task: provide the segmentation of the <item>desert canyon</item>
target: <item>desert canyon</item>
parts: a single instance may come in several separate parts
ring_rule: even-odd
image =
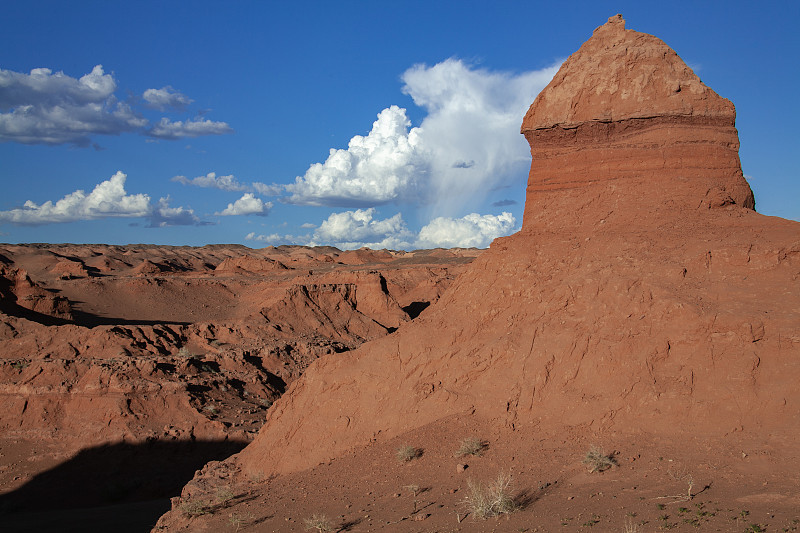
[[[800,531],[800,495],[800,223],[761,215],[740,167],[734,105],[705,85],[669,46],[656,37],[627,29],[619,14],[600,27],[564,64],[521,121],[532,156],[522,230],[494,241],[488,250],[342,251],[333,248],[208,246],[200,248],[87,245],[0,245],[1,351],[0,518],[11,531],[49,530],[182,531],[542,531]],[[513,510],[482,520],[472,505],[471,490],[506,476]],[[593,447],[609,464],[593,472],[582,462]],[[481,443],[474,456],[455,453],[467,437]]]

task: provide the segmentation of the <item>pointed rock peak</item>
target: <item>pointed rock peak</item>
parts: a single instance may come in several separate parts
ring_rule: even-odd
[[[654,36],[626,29],[624,19],[618,14],[594,31],[593,35],[563,63],[555,77],[536,98],[524,118],[521,130],[531,146],[532,161],[528,184],[523,228],[581,226],[612,222],[606,215],[612,211],[624,227],[633,212],[640,223],[646,219],[658,223],[685,210],[736,205],[753,209],[754,197],[742,174],[738,154],[739,145],[733,104],[709,89],[666,43]],[[589,205],[578,216],[574,205]]]
[[[652,35],[625,29],[625,22],[620,14],[609,18],[608,22],[595,30],[591,38],[565,62],[550,84],[541,92],[530,108],[523,122],[522,131],[549,128],[555,126],[574,127],[582,123],[595,121],[606,122],[635,118],[649,118],[657,116],[704,116],[712,118],[724,118],[732,124],[735,117],[733,105],[703,84],[695,74],[667,44]]]
[[[595,29],[594,34],[600,31],[607,32],[616,31],[620,31],[625,30],[625,20],[621,14],[617,14],[608,18],[607,23]]]

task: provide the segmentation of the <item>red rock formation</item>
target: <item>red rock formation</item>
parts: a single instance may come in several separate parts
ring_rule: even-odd
[[[739,145],[733,104],[705,86],[689,67],[661,40],[653,36],[625,29],[625,21],[617,14],[604,25],[566,61],[550,83],[537,97],[524,118],[521,130],[531,145],[532,160],[523,226],[547,224],[551,219],[559,226],[609,222],[608,215],[615,217],[661,217],[685,209],[717,207],[733,204],[753,209],[753,195],[741,172],[738,154]],[[598,207],[592,215],[584,209],[589,202]]]
[[[646,432],[671,438],[732,435],[742,430],[766,438],[800,438],[800,393],[795,385],[800,375],[800,291],[796,282],[800,264],[800,224],[755,214],[752,194],[740,171],[733,105],[705,87],[672,50],[653,36],[625,30],[622,18],[612,17],[566,63],[529,110],[522,127],[533,149],[523,231],[495,242],[428,312],[398,332],[345,355],[318,359],[274,406],[256,440],[234,460],[243,471],[268,475],[302,470],[379,439],[386,439],[452,415],[474,414],[490,427],[532,431],[536,428],[579,427],[587,431]]]
[[[10,268],[0,265],[0,311],[7,313],[18,313],[22,308],[33,312],[33,316],[41,315],[61,320],[69,320],[73,318],[70,302],[65,298],[44,289],[32,280],[26,270]]]
[[[75,261],[64,260],[59,262],[50,269],[50,273],[58,275],[61,279],[72,279],[86,277],[90,275],[88,270],[83,263]]]

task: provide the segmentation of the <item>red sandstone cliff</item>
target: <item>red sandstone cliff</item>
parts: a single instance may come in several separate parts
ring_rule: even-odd
[[[566,63],[527,113],[521,129],[531,144],[532,160],[522,232],[496,241],[425,315],[391,335],[345,355],[318,359],[275,405],[257,438],[233,462],[248,474],[281,474],[312,467],[354,448],[388,438],[454,414],[473,414],[508,430],[579,426],[587,431],[646,432],[651,434],[723,436],[743,431],[777,439],[800,438],[800,393],[795,385],[800,373],[800,288],[800,224],[754,213],[752,194],[740,171],[733,105],[702,84],[673,51],[657,38],[625,29],[621,17],[611,17]]]
[[[739,145],[733,104],[705,86],[672,49],[657,37],[625,29],[625,21],[618,14],[596,30],[591,38],[563,64],[558,73],[532,104],[523,121],[521,131],[531,145],[532,160],[523,226],[547,224],[555,218],[557,225],[595,225],[607,216],[628,217],[635,211],[640,217],[668,219],[684,209],[718,207],[732,204],[753,209],[753,195],[741,172],[738,151]],[[597,207],[593,216],[584,211],[589,202]]]

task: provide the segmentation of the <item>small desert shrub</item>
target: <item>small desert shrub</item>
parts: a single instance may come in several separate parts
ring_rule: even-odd
[[[191,517],[207,514],[211,511],[205,502],[198,500],[188,500],[181,503],[180,508],[184,515]]]
[[[189,351],[187,347],[183,346],[178,350],[177,356],[178,355],[179,357],[186,358],[191,357],[192,354]]]
[[[305,530],[315,529],[319,532],[332,532],[334,529],[332,524],[330,520],[323,514],[319,515],[315,514],[308,518],[304,519]]]
[[[512,479],[510,474],[500,473],[495,480],[495,481],[487,485],[472,480],[468,480],[468,493],[463,502],[474,517],[484,519],[510,513],[516,509],[516,504],[510,493],[510,487]]]
[[[215,494],[217,504],[223,506],[227,505],[235,496],[233,492],[227,487],[218,487]]]
[[[480,456],[486,448],[487,444],[479,439],[474,437],[468,437],[463,440],[454,455],[456,457],[461,457],[470,455],[473,456]]]
[[[595,446],[592,446],[585,456],[582,462],[588,467],[590,473],[601,472],[610,468],[616,463],[613,457],[605,453],[599,448]]]
[[[398,461],[402,463],[408,462],[421,456],[421,450],[412,446],[407,445],[403,445],[397,449],[396,454]]]
[[[12,364],[12,368],[16,369],[17,370],[21,370],[25,368],[30,364],[27,360],[20,360],[13,363]]]

